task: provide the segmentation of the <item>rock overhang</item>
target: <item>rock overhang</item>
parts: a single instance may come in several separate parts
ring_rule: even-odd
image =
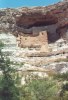
[[[55,24],[58,22],[58,18],[52,14],[48,13],[50,14],[45,14],[41,12],[37,13],[35,12],[30,14],[29,12],[27,16],[25,13],[25,17],[23,13],[22,16],[21,16],[16,19],[16,23],[19,27],[28,28],[26,29],[33,27],[37,27],[50,25]]]

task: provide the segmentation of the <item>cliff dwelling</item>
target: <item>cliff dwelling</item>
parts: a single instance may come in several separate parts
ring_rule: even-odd
[[[67,30],[68,28],[68,12],[67,7],[68,9],[68,4],[66,3],[63,5],[62,3],[58,3],[61,4],[61,7],[58,6],[58,4],[53,6],[52,5],[48,7],[41,7],[27,8],[23,7],[25,8],[20,9],[21,15],[20,14],[16,16],[16,29],[17,29],[19,33],[18,33],[21,40],[20,39],[21,45],[22,47],[26,45],[28,45],[28,47],[39,45],[41,45],[39,46],[46,44],[44,45],[48,44],[46,45],[53,43],[54,43],[59,39],[62,37],[65,38],[63,37],[67,38],[68,37],[67,33],[68,34]],[[44,32],[44,35],[40,34],[40,33]],[[25,36],[23,35],[24,33],[25,35]],[[40,37],[40,42],[39,40]],[[44,42],[41,41],[43,40]]]
[[[31,48],[37,48],[42,51],[42,47],[43,49],[43,51],[47,51],[48,49],[48,40],[47,31],[42,31],[37,34],[26,34],[18,35],[17,42],[18,40],[18,46],[24,48],[26,47]]]
[[[37,50],[41,50],[43,52],[48,52],[49,51],[48,47],[49,45],[47,44],[53,43],[60,38],[60,34],[56,32],[57,26],[56,24],[49,25],[45,26],[44,27],[42,23],[42,26],[38,25],[40,26],[35,26],[28,28],[23,28],[22,26],[18,26],[18,28],[19,28],[23,31],[19,33],[18,36],[17,40],[18,42],[18,46],[23,47],[21,48],[25,47],[24,48],[26,47],[33,48],[40,48]]]
[[[60,34],[56,32],[58,31],[56,31],[57,29],[57,24],[56,24],[58,21],[57,16],[56,18],[53,14],[49,14],[45,15],[41,12],[38,11],[37,15],[35,11],[34,13],[29,11],[28,15],[28,17],[24,11],[21,17],[20,15],[19,18],[17,15],[16,22],[16,26],[18,30],[19,31],[17,40],[18,42],[18,46],[23,47],[39,48],[41,49],[43,48],[46,49],[42,51],[48,51],[48,45],[49,43],[53,43],[54,42],[60,38]]]

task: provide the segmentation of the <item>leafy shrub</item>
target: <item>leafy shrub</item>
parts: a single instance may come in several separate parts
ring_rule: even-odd
[[[67,80],[68,82],[68,71],[67,73],[59,74],[54,75],[53,78],[59,80],[64,80],[62,81]]]
[[[37,79],[39,80],[32,80],[32,82],[31,82],[27,85],[25,85],[22,89],[23,93],[22,91],[22,95],[23,99],[21,100],[51,100],[55,99],[56,94],[57,94],[58,88],[57,86],[56,88],[56,83],[54,81],[42,79],[41,80]],[[57,100],[57,97],[56,99]]]
[[[0,43],[0,48],[4,47],[4,44],[1,40]]]

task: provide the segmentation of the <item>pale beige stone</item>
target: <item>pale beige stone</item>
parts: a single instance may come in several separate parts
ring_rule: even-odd
[[[40,32],[39,33],[39,34],[35,36],[33,34],[35,33],[31,34],[26,34],[18,35],[17,42],[18,42],[18,46],[23,47],[37,48],[41,48],[39,50],[42,52],[47,52],[48,50],[48,42],[47,31],[42,31]]]

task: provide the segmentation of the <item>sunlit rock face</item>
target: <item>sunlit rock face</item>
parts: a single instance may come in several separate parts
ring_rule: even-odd
[[[14,52],[17,46],[16,37],[9,33],[5,34],[7,33],[1,33],[0,36],[0,41],[2,41],[4,45],[3,49],[1,50],[7,54],[9,54],[9,55]]]
[[[26,61],[26,58],[21,57],[20,54],[24,55],[27,51],[22,49],[18,47],[18,44],[15,36],[9,32],[10,33],[0,33],[0,42],[1,40],[4,44],[4,48],[3,46],[2,51],[5,55],[9,56],[7,57],[11,59],[10,60],[19,64],[22,62],[22,63]],[[19,66],[18,65],[18,67],[19,67]]]
[[[1,33],[0,36],[0,40],[4,43],[5,47],[9,48],[12,47],[10,48],[16,47],[17,43],[16,41],[16,37],[13,35],[9,33]]]

